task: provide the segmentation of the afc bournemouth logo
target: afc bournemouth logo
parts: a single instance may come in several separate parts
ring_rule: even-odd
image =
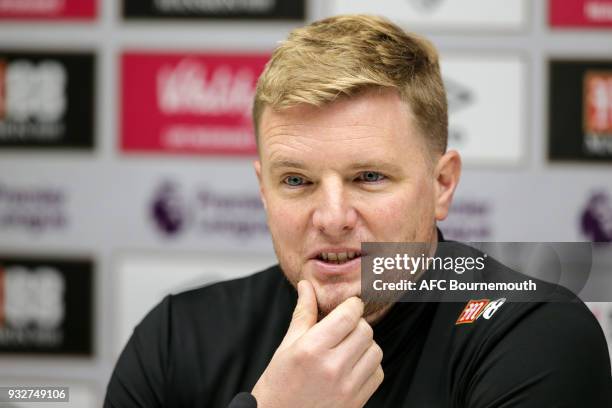
[[[493,301],[488,300],[490,299],[471,300],[468,302],[456,321],[456,325],[469,323],[473,323],[475,321],[481,316],[488,321],[498,309],[503,305],[507,298],[501,298]]]
[[[608,71],[587,71],[584,78],[583,103],[583,128],[585,136],[586,149],[593,153],[612,153],[612,71]]]

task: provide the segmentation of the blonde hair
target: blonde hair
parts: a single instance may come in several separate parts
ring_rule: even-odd
[[[340,96],[351,96],[372,88],[389,88],[397,90],[401,99],[411,108],[418,128],[434,151],[442,153],[446,150],[448,126],[446,96],[440,72],[437,52],[430,42],[412,33],[408,33],[384,18],[366,15],[345,15],[327,18],[292,31],[287,39],[276,48],[258,81],[253,108],[253,121],[256,135],[263,110],[267,106],[278,111],[300,104],[320,106],[333,102]]]

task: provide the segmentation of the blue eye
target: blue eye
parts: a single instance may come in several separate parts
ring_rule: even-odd
[[[283,179],[284,183],[290,186],[295,187],[300,186],[304,184],[304,180],[302,177],[296,176],[287,176],[284,180]]]
[[[373,182],[377,182],[382,180],[386,177],[380,173],[373,171],[366,171],[362,173],[361,173],[359,177],[359,180],[365,182],[371,183]]]

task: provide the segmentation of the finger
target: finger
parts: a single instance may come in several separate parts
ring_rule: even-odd
[[[382,367],[379,365],[373,374],[366,380],[365,384],[361,387],[357,393],[357,406],[361,407],[365,405],[371,397],[380,386],[384,379],[384,373]]]
[[[373,375],[382,361],[383,354],[382,349],[374,341],[357,362],[354,367],[350,375],[350,382],[356,384],[365,384],[369,378]]]
[[[335,352],[333,355],[336,360],[349,372],[351,372],[356,364],[373,343],[373,328],[367,323],[365,319],[361,318],[353,331],[341,342],[334,348]]]
[[[350,297],[340,304],[325,317],[314,326],[312,328],[307,335],[324,347],[331,349],[341,342],[346,336],[354,330],[363,314],[363,303],[358,297]]]
[[[297,284],[298,296],[297,303],[293,313],[292,319],[290,325],[283,341],[283,345],[291,344],[317,323],[318,312],[316,296],[312,284],[306,280],[302,280]]]

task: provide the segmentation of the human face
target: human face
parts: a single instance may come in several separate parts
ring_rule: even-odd
[[[261,118],[259,132],[260,161],[254,162],[274,246],[281,268],[292,285],[303,279],[309,280],[315,289],[320,315],[324,316],[349,297],[360,294],[360,242],[435,242],[435,220],[439,215],[440,190],[437,179],[437,169],[423,137],[417,132],[410,110],[395,92],[376,90],[349,98],[342,98],[321,108],[301,105],[278,112],[266,107]],[[343,253],[358,255],[351,260],[345,259]],[[332,262],[333,254],[343,260]],[[375,311],[366,304],[366,310]]]

